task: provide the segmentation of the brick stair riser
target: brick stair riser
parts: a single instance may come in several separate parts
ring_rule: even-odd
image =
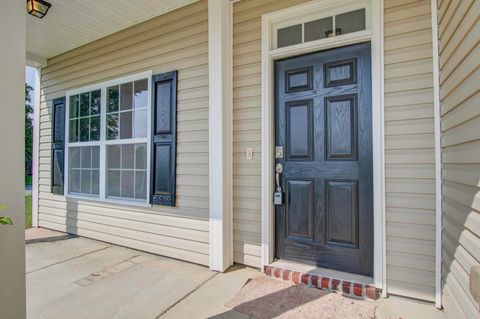
[[[264,271],[267,276],[291,282],[295,284],[301,284],[325,290],[336,291],[351,297],[371,299],[372,300],[376,300],[379,294],[374,286],[355,283],[348,281],[343,281],[338,279],[320,276],[313,274],[303,273],[275,267],[266,266]]]

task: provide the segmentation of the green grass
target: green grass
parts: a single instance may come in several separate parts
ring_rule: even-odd
[[[25,185],[31,185],[32,183],[32,176],[26,175],[25,176]]]
[[[32,197],[31,195],[27,195],[26,197],[25,195],[25,228],[31,228],[32,226]]]

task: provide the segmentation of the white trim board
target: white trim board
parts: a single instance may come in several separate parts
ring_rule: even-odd
[[[38,211],[39,205],[39,159],[40,135],[40,120],[41,81],[41,68],[35,68],[34,90],[33,93],[33,135],[32,158],[32,227],[38,227],[39,219]]]
[[[440,87],[439,70],[439,51],[437,9],[437,0],[431,0],[431,7],[432,38],[433,76],[434,108],[434,122],[435,144],[435,210],[436,221],[435,250],[435,306],[441,310],[442,306],[442,229],[442,161],[441,151],[442,153],[441,138]]]
[[[373,159],[374,167],[373,171],[374,189],[374,263],[373,280],[376,287],[386,290],[385,271],[385,211],[384,156],[383,87],[384,83],[383,72],[383,23],[382,0],[371,0],[370,5],[370,22],[365,25],[372,27],[367,30],[326,39],[318,40],[272,50],[273,25],[278,24],[285,20],[295,19],[299,15],[334,6],[336,11],[340,5],[345,5],[347,9],[354,1],[319,0],[271,13],[262,16],[262,170],[262,237],[261,256],[262,267],[271,263],[274,258],[275,248],[274,207],[272,197],[274,189],[273,180],[274,150],[274,101],[273,97],[274,71],[274,60],[356,43],[371,41],[372,61],[372,127]]]
[[[233,2],[226,0],[208,0],[209,60],[209,179],[210,259],[210,269],[222,272],[229,268],[233,263],[233,132],[233,71],[232,58]]]

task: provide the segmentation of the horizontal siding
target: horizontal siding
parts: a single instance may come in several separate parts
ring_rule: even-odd
[[[39,200],[39,226],[81,235],[133,248],[206,265],[209,263],[208,144],[208,18],[207,1],[202,1],[153,19],[48,60],[48,66],[42,70],[42,89],[40,119]],[[177,207],[173,208],[160,206],[146,207],[110,204],[84,200],[70,199],[50,193],[51,111],[52,99],[65,95],[66,90],[116,78],[151,69],[155,74],[178,69],[177,160]]]
[[[480,264],[480,106],[480,22],[480,1],[470,0],[455,1],[451,0],[444,0],[439,6],[440,87],[442,122],[443,200],[443,292],[442,296],[445,312],[449,318],[480,318],[479,307],[469,292],[469,274],[471,266]]]
[[[306,0],[284,0],[280,1],[270,0],[244,0],[234,4],[233,15],[234,22],[233,33],[233,113],[234,125],[233,140],[234,144],[233,169],[234,200],[233,204],[234,224],[234,261],[256,267],[261,267],[261,126],[261,15],[306,2]],[[247,147],[253,148],[253,160],[247,160],[245,154]]]
[[[432,43],[430,0],[385,0],[385,41],[385,141],[386,191],[387,275],[387,288],[389,293],[432,301],[434,300],[435,268],[435,176],[433,104]]]

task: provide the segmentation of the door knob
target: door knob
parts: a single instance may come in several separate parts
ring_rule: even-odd
[[[283,167],[281,163],[278,163],[276,166],[276,185],[277,191],[281,191],[280,175],[283,171]]]
[[[276,191],[274,194],[274,204],[277,205],[282,205],[283,203],[283,193],[281,187],[280,179],[280,175],[283,171],[283,167],[281,163],[278,163],[275,168],[276,172],[275,178],[276,182]]]

